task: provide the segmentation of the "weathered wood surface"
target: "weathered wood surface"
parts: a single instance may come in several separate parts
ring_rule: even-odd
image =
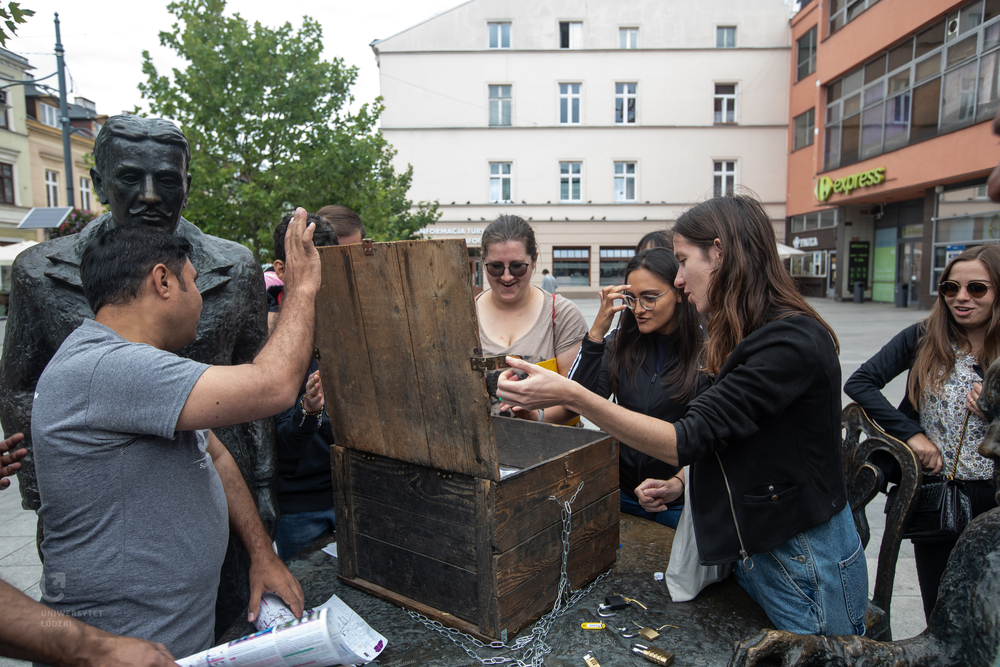
[[[372,255],[365,255],[362,245],[322,248],[323,286],[317,301],[317,345],[336,443],[350,448],[444,470],[498,481],[495,439],[488,418],[488,399],[482,374],[471,369],[470,358],[481,354],[464,242],[456,241],[411,241],[375,245]]]

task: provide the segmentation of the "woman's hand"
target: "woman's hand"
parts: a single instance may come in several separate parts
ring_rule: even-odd
[[[659,512],[667,509],[667,504],[682,496],[684,490],[684,483],[677,477],[672,477],[667,480],[648,478],[636,487],[635,491],[639,504],[648,512]]]
[[[558,374],[517,358],[508,356],[505,360],[510,367],[501,374],[498,379],[497,396],[502,399],[504,406],[521,407],[533,410],[560,405],[570,406],[575,391],[580,390],[585,391],[580,385]],[[522,371],[528,376],[521,380],[516,371]]]
[[[985,416],[979,407],[977,403],[982,391],[982,384],[978,383],[974,383],[967,395],[966,403],[969,410],[974,414],[982,418],[985,418]]]
[[[943,469],[943,459],[940,450],[928,439],[924,433],[917,433],[905,442],[918,457],[924,469],[932,474],[937,474]]]
[[[309,376],[306,385],[306,391],[304,395],[304,405],[307,412],[317,412],[323,410],[325,403],[323,389],[319,372],[318,370]]]
[[[623,310],[627,307],[622,296],[622,292],[629,289],[630,285],[617,285],[602,288],[599,293],[601,301],[599,312],[588,334],[594,342],[601,342],[609,330],[616,314]]]

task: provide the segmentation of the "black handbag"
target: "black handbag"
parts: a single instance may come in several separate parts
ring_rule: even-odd
[[[910,539],[915,543],[931,543],[955,539],[962,533],[972,518],[971,502],[964,490],[964,482],[954,479],[965,436],[966,428],[970,414],[967,410],[953,467],[949,475],[924,476],[919,490],[915,508],[903,534],[903,538]],[[894,486],[889,491],[884,513],[888,514],[894,502],[898,488]]]

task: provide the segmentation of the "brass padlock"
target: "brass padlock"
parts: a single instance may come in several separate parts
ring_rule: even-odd
[[[650,647],[635,643],[632,647],[632,651],[641,655],[647,660],[662,667],[668,667],[673,664],[675,655],[673,653],[654,647]]]
[[[660,636],[660,632],[648,627],[644,627],[638,630],[638,634],[642,637],[648,641],[654,641]]]

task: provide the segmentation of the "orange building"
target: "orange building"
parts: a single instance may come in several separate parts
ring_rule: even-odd
[[[990,122],[1000,106],[1000,0],[951,1],[947,0],[806,0],[791,21],[793,52],[791,76],[786,243],[806,253],[793,258],[791,268],[806,294],[850,300],[858,283],[863,284],[865,299],[929,308],[935,301],[940,273],[949,259],[971,245],[1000,241],[1000,207],[986,198],[985,181],[1000,155]]]

